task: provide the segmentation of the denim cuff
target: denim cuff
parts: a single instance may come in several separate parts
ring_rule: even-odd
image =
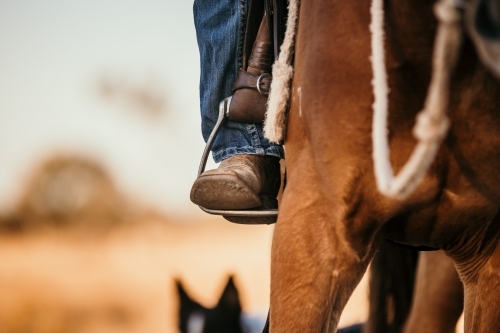
[[[219,150],[220,151],[213,152],[213,158],[216,163],[218,163],[227,158],[235,155],[242,154],[250,154],[264,156],[274,156],[279,158],[284,159],[284,151],[282,146],[273,146],[275,145],[267,147],[266,149],[260,147],[256,148],[251,146],[237,147],[231,147]]]

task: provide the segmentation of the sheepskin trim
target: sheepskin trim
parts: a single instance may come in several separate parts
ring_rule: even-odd
[[[291,63],[293,57],[299,4],[299,0],[290,0],[288,8],[288,12],[287,25],[284,40],[280,50],[280,54],[273,66],[272,74],[273,78],[270,89],[267,107],[266,118],[264,126],[264,134],[267,139],[274,143],[282,143],[286,132],[286,126],[288,103],[291,92],[291,84],[293,77],[293,67]]]

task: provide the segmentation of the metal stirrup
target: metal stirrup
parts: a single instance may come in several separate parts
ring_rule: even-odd
[[[221,101],[219,107],[219,116],[215,126],[210,135],[203,153],[199,167],[197,177],[199,177],[205,170],[206,165],[211,148],[216,137],[229,114],[230,105],[232,97],[231,96]],[[215,215],[221,215],[226,216],[255,218],[272,217],[276,217],[278,214],[278,209],[248,210],[214,210],[199,206],[204,212]]]

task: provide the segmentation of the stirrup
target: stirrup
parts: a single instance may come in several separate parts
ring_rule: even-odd
[[[271,224],[275,222],[260,222],[259,220],[267,220],[271,218],[276,218],[278,214],[278,209],[260,209],[238,210],[218,210],[210,209],[200,206],[198,207],[205,212],[214,215],[222,215],[229,218],[234,217],[235,219],[231,222],[246,224]],[[197,178],[204,172],[210,151],[213,145],[213,143],[222,126],[228,117],[232,96],[230,96],[219,103],[219,116],[215,126],[209,137],[201,159],[198,171]],[[238,218],[242,218],[242,222],[237,222]],[[249,220],[244,222],[245,218]]]

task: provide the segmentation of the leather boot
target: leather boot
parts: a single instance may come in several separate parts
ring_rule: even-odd
[[[279,158],[270,156],[264,156],[245,154],[230,157],[222,161],[217,169],[212,170],[202,173],[194,183],[191,190],[190,197],[191,201],[196,204],[209,209],[232,210],[250,209],[262,206],[266,208],[277,208],[278,204],[276,199],[280,186],[280,169]]]
[[[272,76],[270,75],[273,61],[273,46],[267,18],[265,14],[261,21],[259,29],[248,60],[248,64],[243,64],[244,67],[239,70],[232,88],[233,93],[228,114],[228,120],[246,123],[264,123],[268,96],[270,88]]]

